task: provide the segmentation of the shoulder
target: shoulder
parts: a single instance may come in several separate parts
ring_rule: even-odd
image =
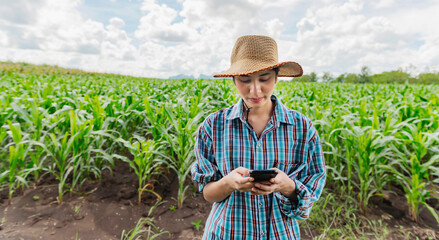
[[[289,108],[282,104],[282,107],[285,114],[286,121],[292,124],[301,127],[299,126],[307,127],[311,124],[312,126],[312,122],[309,117],[300,112],[296,110],[293,110]]]
[[[292,126],[296,131],[300,131],[308,140],[309,141],[313,141],[316,136],[317,136],[317,132],[310,118],[299,111],[290,109],[283,105],[282,106],[282,107],[284,111],[286,122],[292,125]]]
[[[215,112],[211,113],[205,118],[200,127],[203,128],[209,129],[210,130],[220,125],[223,125],[230,115],[233,109],[233,106],[229,107],[218,110]]]

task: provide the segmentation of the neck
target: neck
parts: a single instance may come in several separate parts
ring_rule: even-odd
[[[260,118],[271,117],[272,114],[274,109],[274,105],[273,101],[269,101],[268,103],[262,106],[254,107],[250,107],[249,118],[256,119]],[[246,113],[248,108],[248,106],[243,99],[243,112],[247,117]]]

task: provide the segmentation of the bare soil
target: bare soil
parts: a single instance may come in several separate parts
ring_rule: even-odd
[[[126,163],[119,163],[111,175],[109,171],[105,171],[101,181],[87,182],[83,187],[84,193],[66,194],[60,206],[57,201],[57,181],[50,177],[45,177],[38,187],[34,187],[27,189],[23,192],[15,194],[9,206],[7,199],[7,190],[3,190],[0,194],[0,218],[3,222],[0,226],[0,239],[43,239],[47,240],[56,239],[72,239],[97,240],[120,239],[122,231],[132,229],[140,218],[148,216],[148,212],[157,200],[155,195],[145,192],[140,205],[138,205],[137,184],[137,178]],[[154,191],[158,193],[165,201],[152,211],[155,225],[161,229],[166,230],[169,234],[162,235],[157,239],[202,239],[203,228],[196,230],[194,223],[201,220],[203,227],[212,206],[203,199],[203,195],[189,188],[186,200],[182,208],[178,210],[176,201],[178,186],[176,176],[170,173],[167,178],[161,176],[156,179]],[[376,198],[372,199],[371,210],[367,217],[371,219],[381,219],[392,231],[387,239],[401,239],[402,235],[406,236],[409,231],[414,238],[425,239],[439,239],[439,226],[426,210],[421,212],[419,223],[415,223],[408,219],[403,193],[398,191],[396,196],[384,200]],[[301,227],[303,239],[310,239],[312,235],[319,235],[316,231],[311,229],[307,230]],[[431,205],[438,209],[439,201],[431,201]]]

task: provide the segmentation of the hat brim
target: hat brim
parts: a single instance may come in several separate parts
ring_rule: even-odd
[[[278,77],[298,77],[303,75],[303,70],[300,64],[290,61],[282,62],[274,64],[266,64],[254,66],[248,64],[244,61],[239,61],[241,62],[237,62],[226,71],[222,73],[213,75],[213,77],[230,77],[242,75],[249,75],[257,72],[275,68],[278,66],[279,70]]]

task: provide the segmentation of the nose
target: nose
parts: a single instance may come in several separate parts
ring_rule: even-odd
[[[258,80],[254,80],[256,81],[253,81],[253,83],[250,88],[250,93],[253,94],[258,94],[262,92],[261,89],[261,85],[259,81]]]

